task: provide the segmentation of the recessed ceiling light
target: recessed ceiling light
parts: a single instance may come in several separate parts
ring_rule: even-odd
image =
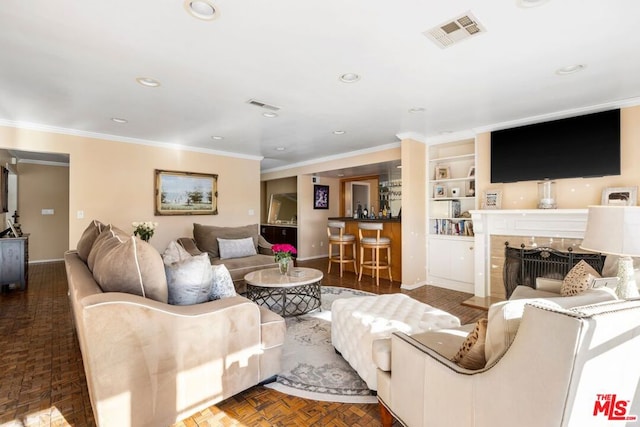
[[[276,147],[275,150],[278,151],[285,151],[285,147]]]
[[[123,118],[119,118],[115,117],[110,119],[113,120],[111,121],[121,124],[129,123],[127,122],[129,121]]]
[[[214,140],[223,140],[224,138],[223,136],[219,136],[215,135],[217,136],[212,136],[210,137]]]
[[[207,0],[185,0],[184,5],[185,8],[189,14],[196,18],[204,20],[212,20],[217,17],[219,13],[216,9],[211,1]]]
[[[517,0],[516,2],[519,7],[524,8],[530,8],[537,7],[547,2],[549,0]]]
[[[339,177],[343,177],[346,175],[343,173],[338,173],[337,177],[338,176]]]
[[[337,130],[332,132],[334,133],[332,134],[338,135],[342,135],[346,133],[346,131],[342,130]]]
[[[397,165],[396,168],[398,169],[402,169],[402,165]]]
[[[425,108],[421,107],[414,107],[407,110],[411,113],[415,113],[424,112],[425,110]]]
[[[278,117],[278,114],[271,112],[264,112],[262,115],[265,117],[269,118],[273,118]]]
[[[583,70],[586,66],[581,64],[574,64],[576,65],[572,65],[560,68],[556,70],[556,74],[561,75],[567,75],[571,74],[576,73]]]
[[[160,86],[160,82],[152,78],[146,77],[139,77],[135,80],[140,84],[147,87],[158,87]]]
[[[361,77],[357,74],[353,73],[344,73],[346,74],[342,74],[339,78],[342,82],[349,83],[355,82],[359,80],[360,78]]]

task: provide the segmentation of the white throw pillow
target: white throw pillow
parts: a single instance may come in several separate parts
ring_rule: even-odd
[[[245,257],[255,255],[257,254],[255,245],[252,237],[248,237],[241,239],[227,239],[217,238],[220,257],[222,259],[228,259]]]
[[[187,251],[179,244],[175,241],[171,241],[168,246],[165,250],[162,255],[163,261],[165,265],[170,265],[174,263],[189,259],[193,256]]]
[[[210,269],[212,272],[212,282],[209,296],[209,300],[215,300],[223,298],[235,296],[236,294],[234,285],[230,274],[225,265],[221,264],[217,265],[212,265]]]
[[[191,305],[208,301],[212,282],[212,272],[208,254],[204,253],[197,256],[187,258],[180,261],[169,264],[165,264],[165,270],[167,278],[168,290],[168,300],[169,304],[178,305]]]

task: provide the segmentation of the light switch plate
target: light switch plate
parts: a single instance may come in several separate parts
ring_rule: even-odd
[[[54,215],[54,209],[42,209],[41,212],[42,215]]]

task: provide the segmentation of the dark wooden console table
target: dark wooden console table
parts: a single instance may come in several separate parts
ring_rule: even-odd
[[[503,272],[503,279],[507,299],[511,296],[512,292],[519,284],[535,288],[537,277],[557,279],[563,279],[570,270],[579,262],[583,260],[593,267],[600,274],[604,264],[604,255],[597,253],[576,251],[569,247],[566,252],[550,248],[528,248],[524,245],[518,248],[509,246],[509,242],[505,242],[505,262]]]
[[[28,237],[24,236],[15,238],[0,238],[0,285],[3,291],[6,286],[15,283],[19,284],[21,290],[26,290],[28,285]]]

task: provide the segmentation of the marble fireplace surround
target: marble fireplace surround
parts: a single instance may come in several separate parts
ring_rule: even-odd
[[[474,242],[474,265],[475,269],[474,292],[475,297],[502,296],[495,293],[496,285],[492,294],[491,281],[492,273],[497,267],[501,272],[502,265],[494,264],[492,256],[492,245],[494,252],[503,250],[504,238],[515,235],[513,245],[518,246],[525,235],[527,240],[534,239],[540,246],[553,242],[552,246],[563,249],[569,246],[576,247],[583,237],[586,228],[588,209],[528,209],[526,210],[474,210],[470,212],[472,217],[475,235]],[[496,245],[502,245],[499,249]]]

